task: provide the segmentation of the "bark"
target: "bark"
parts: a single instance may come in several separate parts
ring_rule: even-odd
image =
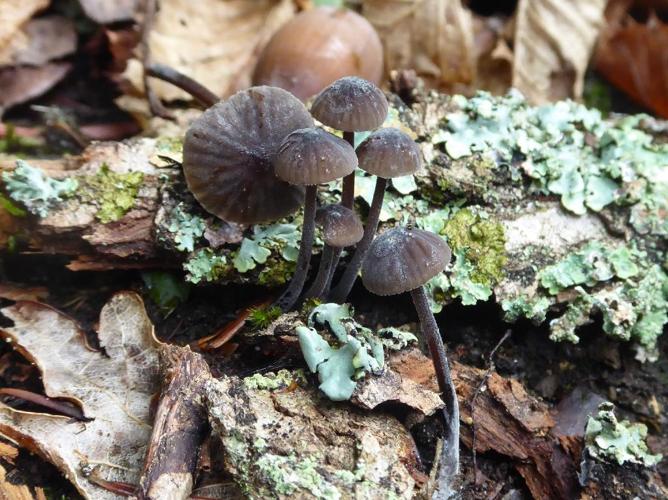
[[[211,378],[208,366],[202,357],[186,348],[169,345],[162,347],[161,356],[165,369],[166,381],[156,413],[152,434],[148,447],[146,459],[137,495],[138,500],[155,500],[168,498],[175,500],[188,498],[192,490],[199,449],[208,429],[206,409],[203,403],[204,383]]]

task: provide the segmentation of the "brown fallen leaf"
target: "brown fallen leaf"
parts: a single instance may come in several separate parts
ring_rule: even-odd
[[[607,80],[630,96],[634,100],[650,109],[663,118],[668,118],[668,25],[652,15],[646,23],[640,23],[627,16],[618,22],[613,20],[606,28],[601,35],[595,57],[595,67]]]
[[[14,326],[0,331],[0,335],[12,343],[39,367],[42,374],[46,394],[53,398],[64,398],[79,404],[90,422],[77,422],[65,417],[16,410],[0,404],[0,433],[12,439],[56,465],[86,498],[105,500],[118,498],[90,482],[86,477],[94,471],[106,480],[137,484],[151,428],[149,416],[150,398],[159,387],[157,341],[141,300],[137,294],[125,292],[113,296],[101,311],[98,338],[107,355],[93,350],[86,344],[84,334],[73,320],[48,306],[34,302],[19,302],[2,310],[2,314],[14,322]]]
[[[244,0],[200,0],[196,2],[188,0],[162,0],[148,40],[153,62],[168,65],[201,83],[219,96],[225,96],[250,84],[250,75],[260,50],[279,27],[294,15],[294,5],[292,0],[258,0],[251,2]],[[151,81],[157,96],[167,101],[179,99],[191,100],[191,96],[169,84],[159,81]],[[142,90],[143,71],[139,59],[130,59],[125,75],[135,89]]]
[[[65,77],[72,66],[68,63],[50,63],[37,67],[23,66],[9,67],[0,69],[0,117],[4,111],[12,106],[26,102],[45,93]]]
[[[49,5],[50,0],[3,0],[2,5],[2,9],[0,9],[0,50],[5,47],[28,20],[36,13],[45,8]]]
[[[30,487],[24,484],[13,484],[13,482],[8,480],[5,468],[0,465],[0,499],[5,500],[33,500],[35,497]]]
[[[44,300],[48,295],[48,288],[40,286],[28,287],[5,282],[6,283],[0,283],[0,298],[2,298],[14,301],[23,301],[27,300],[32,301]]]
[[[62,16],[48,16],[34,19],[26,23],[21,30],[17,31],[12,39],[0,51],[0,65],[18,65],[22,64],[38,66],[55,59],[71,54],[76,50],[77,42],[77,36],[72,21]]]
[[[107,24],[115,22],[132,20],[136,12],[140,0],[116,0],[112,1],[106,0],[79,0],[80,5],[87,16],[99,24]]]
[[[432,86],[450,88],[456,84],[470,84],[475,78],[476,66],[474,44],[474,33],[471,12],[463,6],[461,0],[362,0],[362,12],[379,33],[384,47],[386,73],[399,69],[413,69]]]
[[[583,89],[585,72],[599,32],[603,25],[606,0],[520,0],[515,15],[514,53],[512,85],[520,90],[531,103],[538,104],[568,98],[581,98]]]

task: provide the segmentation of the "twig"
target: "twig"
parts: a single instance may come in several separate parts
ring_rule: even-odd
[[[0,396],[8,396],[20,399],[31,403],[36,404],[77,420],[87,422],[91,420],[84,415],[79,408],[68,402],[67,403],[56,400],[43,395],[31,392],[26,390],[13,388],[0,388]]]
[[[475,484],[478,484],[477,452],[476,451],[476,435],[475,406],[478,396],[482,391],[484,387],[495,368],[494,360],[493,359],[496,353],[503,343],[509,338],[512,332],[509,328],[491,351],[488,357],[488,366],[469,403],[472,423],[472,442],[471,446],[472,450],[472,456],[474,479]]]

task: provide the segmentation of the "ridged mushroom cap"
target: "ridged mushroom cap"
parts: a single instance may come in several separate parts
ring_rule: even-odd
[[[359,76],[377,84],[382,80],[383,70],[383,46],[376,31],[366,18],[349,9],[329,6],[323,6],[302,11],[285,24],[274,34],[261,53],[253,75],[253,83],[281,87],[303,100],[315,95],[331,83],[344,76],[351,75]]]
[[[405,133],[395,128],[382,128],[372,133],[367,139],[363,141],[357,149],[357,155],[359,159],[359,165],[362,170],[382,178],[393,178],[413,174],[421,168],[421,155],[417,144]]]
[[[329,182],[345,176],[353,172],[359,163],[354,150],[348,142],[320,128],[311,127],[297,130],[289,134],[284,140],[279,148],[274,161],[274,168],[276,176],[283,181],[296,185],[314,185]]]
[[[286,136],[297,129],[313,126],[313,121],[304,105],[287,91],[275,87],[259,86],[242,91],[206,110],[189,128],[184,141],[183,168],[188,187],[200,204],[209,212],[226,221],[248,224],[272,221],[294,212],[303,202],[303,188],[281,181],[274,175],[273,161],[280,145]]]
[[[336,81],[322,91],[315,99],[311,107],[311,113],[317,120],[326,125],[345,132],[356,132],[373,130],[381,126],[388,114],[388,102],[383,92],[375,84],[358,77],[345,77]]]
[[[316,222],[322,227],[324,242],[331,247],[342,248],[357,244],[363,238],[364,229],[361,221],[354,211],[341,205],[336,204],[323,206],[316,212]]]
[[[379,236],[373,241],[362,267],[362,280],[365,287],[374,294],[383,296],[400,294],[418,288],[443,271],[450,260],[451,254],[450,248],[440,236],[427,231],[398,227],[387,231]]]

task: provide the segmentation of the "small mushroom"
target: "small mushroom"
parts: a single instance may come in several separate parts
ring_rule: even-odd
[[[382,125],[388,115],[388,103],[384,94],[375,84],[358,77],[345,77],[336,81],[322,91],[315,99],[311,107],[311,113],[319,121],[325,125],[342,131],[344,137],[354,148],[354,133],[363,131],[374,130]],[[354,196],[354,172],[344,178],[341,205],[352,209]]]
[[[313,126],[313,121],[304,105],[295,97],[285,90],[273,87],[261,86],[247,89],[234,95],[227,100],[213,105],[195,120],[187,132],[184,143],[183,168],[188,187],[196,199],[207,211],[228,222],[251,224],[272,221],[294,212],[303,202],[303,187],[290,184],[276,178],[272,162],[284,138],[295,130]]]
[[[415,229],[398,227],[387,231],[376,238],[373,242],[362,267],[362,279],[366,288],[373,293],[382,296],[393,295],[409,292],[417,312],[422,332],[428,346],[436,372],[438,384],[445,404],[446,426],[442,469],[451,471],[451,475],[457,474],[459,466],[459,408],[444,345],[437,324],[429,306],[423,285],[443,271],[451,258],[450,248],[442,238],[431,232]]]
[[[333,267],[335,250],[355,245],[362,239],[364,230],[362,223],[354,211],[337,204],[338,205],[328,205],[319,209],[316,213],[316,223],[322,226],[324,245],[318,272],[310,288],[305,295],[306,298],[323,297],[325,292],[328,288],[334,271]]]
[[[304,101],[314,95],[339,78],[350,75],[360,76],[379,85],[383,72],[383,49],[378,35],[372,25],[362,16],[348,9],[325,6],[304,11],[297,15],[278,30],[272,37],[261,53],[253,75],[253,83],[280,87],[289,91]]]
[[[307,274],[311,256],[314,236],[317,195],[317,185],[333,181],[354,171],[358,162],[353,148],[345,141],[319,128],[305,128],[293,132],[287,136],[281,145],[274,162],[276,177],[295,186],[306,186],[303,229],[296,269],[288,288],[277,301],[276,305],[285,311],[291,309],[301,294]]]
[[[366,224],[363,238],[359,243],[340,281],[331,293],[331,300],[340,303],[345,302],[350,292],[376,232],[388,179],[413,174],[421,168],[421,156],[417,145],[406,133],[394,128],[383,128],[371,134],[357,149],[357,154],[359,161],[359,166],[362,170],[377,176],[375,189]]]

